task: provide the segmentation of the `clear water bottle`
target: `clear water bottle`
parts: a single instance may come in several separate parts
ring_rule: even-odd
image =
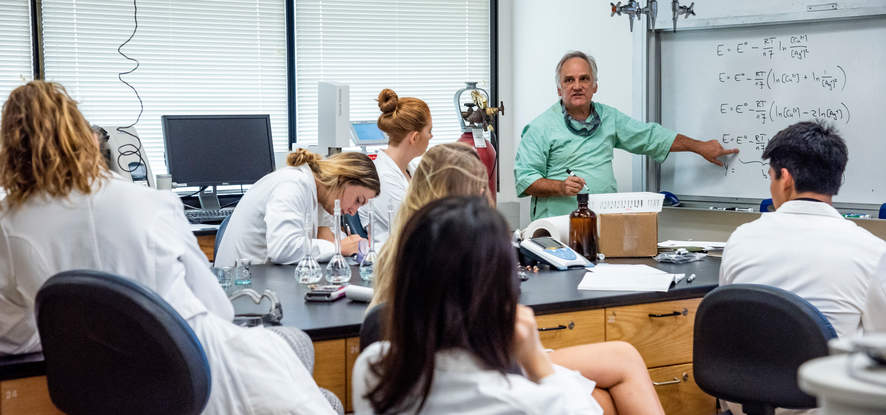
[[[335,253],[327,265],[326,270],[326,280],[332,284],[340,284],[349,283],[351,276],[351,272],[350,267],[341,253],[340,227],[341,221],[341,215],[340,200],[336,199],[334,207],[334,223]]]
[[[306,252],[303,258],[300,260],[295,269],[295,279],[301,284],[313,284],[317,283],[322,279],[323,275],[322,269],[317,261],[313,256],[312,246],[313,234],[313,221],[309,212],[305,218],[304,227]]]
[[[363,281],[371,281],[373,277],[374,265],[377,261],[377,254],[375,250],[375,247],[373,227],[374,217],[373,202],[371,199],[368,206],[369,216],[369,223],[367,224],[368,242],[368,252],[363,257],[359,267],[360,276]]]

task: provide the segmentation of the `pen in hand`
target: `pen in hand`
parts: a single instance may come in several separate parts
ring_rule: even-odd
[[[570,169],[566,169],[567,175],[573,177],[577,177],[574,172]],[[591,193],[586,183],[585,182],[583,189],[585,192],[590,193]]]
[[[349,225],[347,221],[342,217],[341,226],[342,224],[342,229],[345,233],[346,236],[350,236],[351,234],[351,230]]]

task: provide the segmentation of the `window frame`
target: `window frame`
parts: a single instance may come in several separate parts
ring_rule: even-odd
[[[297,63],[295,57],[295,0],[285,0],[284,10],[285,14],[287,93],[288,145],[290,152],[298,141],[297,134],[297,118],[296,87],[295,76]],[[44,53],[42,34],[42,20],[40,11],[42,6],[42,0],[29,0],[32,25],[32,43],[33,47],[32,58],[34,73],[34,79],[44,80],[45,76],[43,63]],[[489,0],[490,50],[490,89],[490,98],[493,104],[499,101],[498,92],[498,0]],[[500,152],[498,140],[494,140],[493,145],[496,152]],[[498,131],[498,116],[496,115],[493,127]]]

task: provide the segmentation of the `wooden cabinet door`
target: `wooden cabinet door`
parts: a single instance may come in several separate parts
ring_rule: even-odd
[[[0,414],[5,415],[59,415],[64,414],[56,408],[51,401],[45,376],[31,377],[7,380],[0,382]]]
[[[318,385],[334,393],[341,401],[343,405],[347,402],[346,387],[347,382],[346,373],[346,343],[345,339],[336,339],[338,340],[314,341],[315,357],[315,364],[313,376]]]
[[[536,317],[537,324],[541,341],[545,348],[556,349],[590,343],[600,342],[604,340],[603,309],[591,310],[543,315]]]
[[[667,415],[691,415],[712,414],[716,413],[715,398],[704,393],[696,384],[693,377],[692,364],[682,364],[650,369],[649,372],[660,400]]]
[[[196,237],[200,248],[207,257],[210,262],[214,262],[214,246],[216,237],[215,233],[210,235],[199,235]]]
[[[635,346],[645,360],[647,367],[655,367],[692,362],[692,342],[695,314],[701,299],[693,299],[644,304],[630,306],[606,308],[605,337],[607,341],[620,340],[628,342]]]
[[[353,412],[353,402],[352,387],[353,379],[352,377],[354,364],[360,353],[360,341],[359,337],[346,338],[346,377],[347,383],[346,387],[347,393],[347,400],[345,403],[345,408],[346,412]]]

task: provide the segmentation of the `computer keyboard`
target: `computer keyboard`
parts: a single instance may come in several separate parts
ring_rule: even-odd
[[[222,208],[220,209],[189,209],[184,211],[186,217],[190,223],[219,223],[232,214],[234,209],[232,208]]]

